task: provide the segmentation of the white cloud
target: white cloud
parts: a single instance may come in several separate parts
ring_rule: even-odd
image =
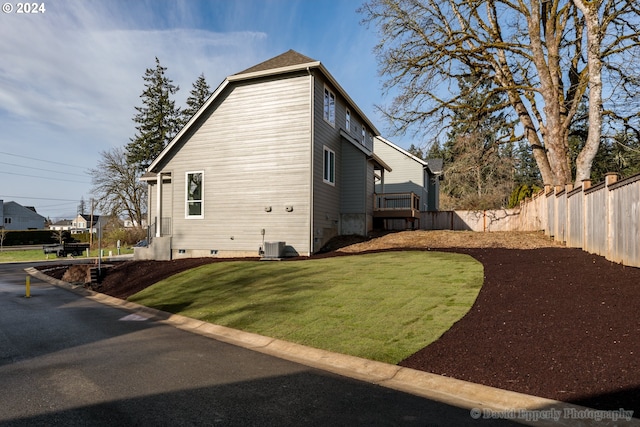
[[[100,151],[126,144],[135,132],[133,120],[134,107],[141,105],[139,96],[144,88],[143,76],[146,69],[155,67],[155,56],[167,70],[167,76],[182,88],[176,96],[177,105],[182,105],[197,77],[203,72],[210,86],[214,88],[227,76],[263,60],[258,52],[266,39],[266,33],[248,31],[223,33],[194,29],[130,29],[129,18],[119,15],[127,11],[110,9],[100,2],[58,2],[48,6],[45,16],[6,14],[0,17],[0,94],[0,145],[3,151],[61,162],[95,167]],[[62,191],[70,193],[63,198],[78,198],[89,195],[90,184],[77,184],[44,182],[35,186],[26,178],[13,183],[10,189],[0,183],[0,194],[25,194],[32,197],[60,196]],[[11,167],[3,166],[4,172],[11,171]]]

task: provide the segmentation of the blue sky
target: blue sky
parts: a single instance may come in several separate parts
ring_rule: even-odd
[[[362,16],[355,12],[362,2],[355,0],[77,0],[46,0],[44,14],[0,13],[0,187],[0,199],[35,207],[40,214],[55,220],[74,217],[81,198],[91,199],[91,179],[86,170],[96,167],[101,152],[127,144],[135,132],[133,118],[144,83],[142,77],[147,68],[153,68],[156,55],[167,69],[167,76],[181,88],[174,99],[182,106],[198,76],[203,73],[212,89],[230,75],[291,49],[322,62],[381,132],[405,148],[412,142],[388,134],[386,125],[373,106],[391,102],[382,95],[373,48],[377,41],[376,31],[361,24]]]

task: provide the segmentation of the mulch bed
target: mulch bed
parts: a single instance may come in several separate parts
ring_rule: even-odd
[[[441,250],[469,254],[484,265],[485,281],[476,301],[469,312],[438,340],[400,363],[403,366],[500,388],[606,410],[633,410],[636,417],[640,416],[640,318],[637,313],[640,302],[640,268],[626,267],[576,249],[560,248],[546,248],[522,250],[493,248],[479,249],[447,249]],[[120,298],[125,298],[169,275],[206,263],[225,261],[209,258],[168,261],[132,261],[114,265],[100,284],[99,291]]]
[[[605,410],[633,410],[636,417],[640,416],[640,318],[637,311],[640,306],[640,268],[626,267],[576,249],[560,248],[543,248],[527,250],[503,249],[460,249],[454,251],[470,254],[484,265],[485,281],[476,301],[469,312],[437,341],[403,361],[400,365],[473,382]]]

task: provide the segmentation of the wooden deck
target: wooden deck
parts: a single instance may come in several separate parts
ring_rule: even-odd
[[[416,194],[412,193],[392,193],[374,194],[374,209],[373,214],[374,218],[391,219],[405,219],[412,222],[420,219],[420,198]]]

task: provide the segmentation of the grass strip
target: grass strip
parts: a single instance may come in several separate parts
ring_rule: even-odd
[[[42,249],[14,250],[8,249],[11,247],[6,247],[0,251],[0,263],[5,262],[19,262],[38,261],[59,259],[60,260],[65,258],[57,258],[55,254],[48,254],[48,256],[44,253]],[[117,248],[114,247],[102,248],[103,258],[108,256],[110,250],[113,255],[117,255]],[[134,249],[126,248],[121,248],[120,254],[132,254]],[[90,251],[89,257],[97,257],[100,252],[97,248]],[[86,250],[82,256],[77,256],[74,258],[86,258]]]
[[[128,299],[143,305],[229,327],[345,354],[395,364],[436,340],[469,310],[476,298],[483,282],[483,266],[468,255],[449,253],[417,251],[398,251],[309,260],[280,262],[238,261],[209,264],[178,274],[160,282]]]

